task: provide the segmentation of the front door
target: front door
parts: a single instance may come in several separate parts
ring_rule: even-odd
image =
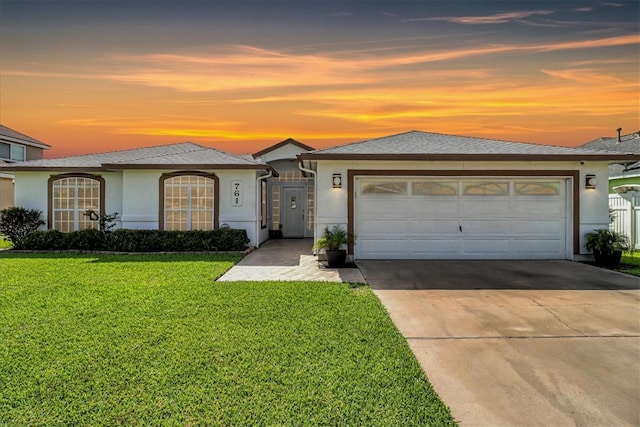
[[[305,210],[304,187],[283,187],[281,200],[281,209],[282,233],[284,238],[303,238],[305,229]]]

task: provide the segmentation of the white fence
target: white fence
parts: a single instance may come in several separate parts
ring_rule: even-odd
[[[611,229],[626,235],[630,240],[633,248],[640,249],[640,193],[636,192],[629,192],[621,195],[613,194],[609,194],[609,207],[613,216],[613,220],[611,224]]]

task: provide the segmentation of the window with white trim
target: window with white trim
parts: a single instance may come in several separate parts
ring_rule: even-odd
[[[52,181],[52,225],[54,229],[64,232],[68,232],[90,228],[98,228],[99,224],[97,220],[92,220],[89,216],[85,215],[86,211],[92,210],[100,213],[100,181],[87,177],[67,177],[58,179]]]
[[[192,175],[179,175],[164,180],[164,230],[209,230],[214,229],[214,197],[215,181],[209,177]]]

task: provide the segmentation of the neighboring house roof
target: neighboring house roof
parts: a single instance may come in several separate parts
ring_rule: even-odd
[[[625,178],[632,177],[636,177],[640,176],[640,161],[636,162],[617,163],[609,165],[608,169],[609,173],[609,178],[612,179]]]
[[[52,147],[51,146],[35,139],[29,136],[23,134],[0,124],[0,140],[4,140],[9,142],[13,142],[36,147],[44,149],[48,149]]]
[[[267,165],[245,157],[238,156],[215,149],[201,146],[190,142],[109,152],[50,159],[35,160],[3,166],[3,170],[19,171],[36,170],[109,170],[134,169],[157,169],[161,168],[182,169],[269,169]]]
[[[620,140],[616,137],[602,137],[584,144],[578,147],[582,149],[594,149],[623,152],[628,152],[640,154],[640,131],[620,136]],[[609,174],[610,178],[619,178],[635,176],[640,176],[640,161],[632,161],[609,165]]]
[[[640,131],[620,136],[620,141],[618,141],[618,137],[602,137],[584,144],[578,147],[579,148],[613,151],[634,153],[636,154],[640,154]]]
[[[561,160],[639,160],[640,156],[629,153],[622,153],[526,143],[514,142],[425,132],[413,130],[405,133],[308,152],[300,155],[301,160],[331,160],[335,159],[356,160],[378,159],[385,160],[542,160],[556,161]]]
[[[253,154],[253,157],[256,158],[289,144],[295,145],[305,151],[311,151],[315,149],[292,138],[289,138],[276,144],[268,147],[264,149]]]

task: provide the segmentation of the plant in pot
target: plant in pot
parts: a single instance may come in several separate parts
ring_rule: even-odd
[[[323,235],[316,243],[313,247],[314,251],[324,249],[326,254],[328,267],[337,267],[343,265],[346,259],[346,250],[340,248],[344,245],[348,245],[352,240],[352,236],[342,227],[335,224],[330,230],[328,226],[324,229]]]
[[[585,237],[587,249],[592,251],[597,265],[605,266],[611,268],[616,268],[620,263],[623,250],[628,250],[630,245],[629,239],[625,235],[609,229],[604,228],[595,230],[586,234]]]

